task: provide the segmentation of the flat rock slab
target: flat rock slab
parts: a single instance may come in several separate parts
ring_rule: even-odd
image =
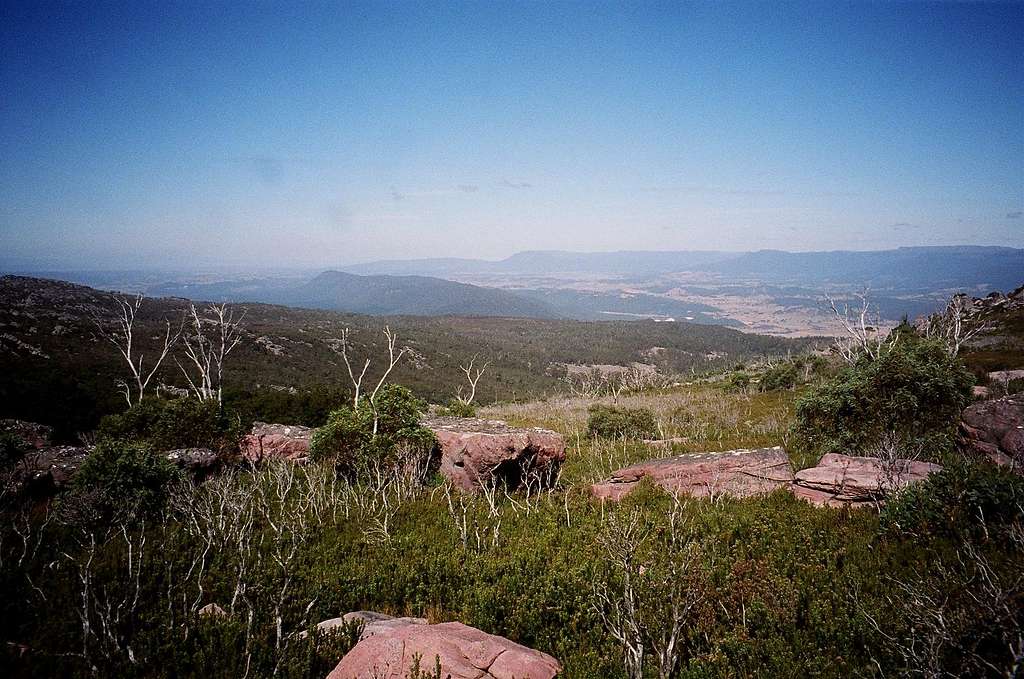
[[[551,656],[458,622],[431,625],[414,623],[398,624],[376,630],[372,635],[366,636],[343,657],[326,679],[353,679],[371,677],[382,679],[406,679],[414,665],[414,659],[418,657],[420,669],[428,672],[433,670],[436,658],[440,663],[443,677],[454,679],[551,679],[561,672],[561,665]]]
[[[312,428],[296,425],[272,424],[257,422],[253,425],[251,433],[245,436],[240,443],[240,451],[243,458],[254,463],[268,459],[277,459],[301,462],[308,460],[310,441],[313,432]]]
[[[529,483],[545,487],[553,484],[566,454],[565,441],[559,433],[547,429],[511,427],[502,421],[475,418],[434,417],[423,420],[421,424],[434,432],[440,446],[440,473],[463,490],[475,490],[490,483],[502,483],[513,489]]]
[[[897,460],[889,468],[881,461],[875,458],[857,457],[838,454],[827,454],[821,458],[817,466],[797,472],[794,479],[793,491],[796,496],[820,506],[861,506],[872,505],[882,501],[892,492],[925,479],[931,474],[941,470],[941,465],[911,460]]]
[[[964,410],[959,428],[962,445],[966,450],[987,458],[994,463],[1010,467],[1024,474],[1024,393],[972,404]]]
[[[691,454],[668,458],[650,460],[618,470],[608,479],[591,487],[592,495],[603,499],[618,500],[633,490],[645,476],[669,492],[686,494],[695,497],[712,497],[724,494],[736,497],[747,497],[766,494],[780,488],[788,487],[794,479],[789,457],[781,446],[758,449],[744,449],[713,453]]]

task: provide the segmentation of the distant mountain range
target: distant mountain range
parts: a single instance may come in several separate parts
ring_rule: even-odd
[[[418,275],[373,275],[363,276],[337,271],[326,271],[305,282],[296,283],[285,279],[264,279],[193,284],[165,284],[147,288],[146,293],[155,296],[176,296],[213,301],[250,302],[270,303],[303,308],[331,310],[371,315],[405,315],[442,316],[446,315],[556,318],[561,315],[549,304],[495,288],[489,288]]]
[[[973,246],[937,246],[933,247],[909,247],[877,251],[790,252],[769,250],[741,253],[706,251],[627,251],[600,253],[557,251],[521,252],[501,260],[452,259],[386,260],[345,267],[345,271],[358,274],[423,275],[443,277],[478,274],[550,275],[559,274],[615,275],[637,277],[680,272],[699,272],[776,283],[790,282],[817,285],[833,284],[896,288],[913,292],[982,287],[1003,290],[1014,289],[1024,280],[1024,250],[1005,247]]]
[[[497,261],[451,258],[378,261],[325,272],[227,272],[220,274],[171,274],[155,272],[24,272],[32,275],[70,281],[105,289],[213,301],[250,302],[374,315],[475,316],[592,320],[631,320],[649,318],[736,326],[767,333],[825,332],[830,317],[822,305],[822,295],[871,287],[873,303],[883,319],[898,320],[903,314],[912,318],[938,308],[953,290],[979,295],[994,290],[1009,291],[1024,283],[1024,250],[1004,247],[957,246],[953,247],[912,247],[881,251],[790,252],[767,250],[745,253],[702,251],[630,251],[599,253],[556,251],[525,251]]]

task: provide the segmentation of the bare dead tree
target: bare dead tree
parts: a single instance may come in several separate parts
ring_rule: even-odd
[[[357,379],[349,355],[349,342],[350,330],[345,327],[342,331],[340,340],[336,343],[331,345],[332,350],[340,354],[345,364],[354,389],[353,404],[353,409],[358,409],[361,392],[362,382],[369,367],[371,362],[369,358],[366,359],[360,372]]]
[[[622,646],[626,673],[631,679],[642,679],[646,651],[640,597],[634,580],[643,575],[637,558],[638,552],[648,536],[647,530],[640,519],[639,510],[634,510],[622,520],[615,514],[610,515],[599,539],[620,579],[614,586],[609,581],[595,581],[594,586],[594,606],[606,630]]]
[[[373,436],[377,434],[379,422],[379,417],[376,406],[376,397],[388,378],[403,356],[409,351],[408,347],[397,348],[398,336],[391,330],[389,326],[385,326],[383,330],[387,346],[388,356],[388,363],[376,385],[367,399],[371,407],[374,416],[373,429]],[[353,404],[353,409],[358,409],[362,395],[363,382],[371,362],[370,358],[366,359],[357,377],[349,355],[349,328],[342,330],[342,337],[332,346],[332,350],[341,355],[346,367],[354,389]]]
[[[985,315],[975,310],[969,297],[963,294],[959,294],[952,297],[943,310],[918,321],[917,328],[924,336],[940,340],[946,347],[951,356],[957,356],[963,346],[977,336],[986,332],[991,328],[991,322]]]
[[[199,400],[211,400],[216,398],[218,405],[222,403],[223,370],[226,357],[238,346],[242,339],[242,331],[241,322],[245,314],[236,319],[233,310],[226,303],[209,305],[202,316],[193,303],[190,307],[187,318],[192,332],[183,332],[182,337],[185,354],[198,374],[194,379],[179,361],[179,367],[188,382],[193,393]]]
[[[460,370],[465,374],[469,384],[469,391],[468,396],[462,397],[462,385],[458,389],[456,397],[459,402],[465,405],[470,405],[474,400],[478,383],[485,371],[490,364],[490,361],[485,362],[482,366],[476,367],[477,356],[474,356],[471,360],[468,365],[460,365]]]
[[[157,358],[147,371],[143,354],[137,350],[136,339],[136,320],[144,297],[140,294],[133,299],[122,297],[115,297],[118,307],[116,319],[113,325],[96,316],[93,320],[101,336],[115,346],[128,366],[130,378],[134,385],[130,385],[128,380],[118,380],[118,386],[130,407],[142,401],[151,380],[181,336],[182,324],[176,331],[172,331],[171,321],[165,318],[165,332]]]
[[[860,355],[866,355],[873,359],[877,359],[887,354],[895,344],[899,335],[894,332],[883,335],[880,329],[880,318],[873,312],[869,297],[869,290],[865,290],[854,295],[858,302],[856,306],[851,307],[850,302],[844,302],[841,307],[831,295],[826,296],[830,309],[843,326],[847,334],[846,338],[837,338],[835,344],[837,352],[848,364],[853,364]]]
[[[388,364],[372,392],[369,398],[369,401],[374,415],[372,434],[374,438],[377,435],[379,423],[379,413],[377,409],[376,399],[379,392],[393,370],[408,350],[408,347],[403,347],[396,354],[396,345],[398,340],[398,336],[392,332],[389,326],[385,326],[383,332],[387,341],[388,355]]]

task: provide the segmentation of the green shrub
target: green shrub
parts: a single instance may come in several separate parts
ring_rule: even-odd
[[[162,507],[171,484],[179,478],[179,470],[163,456],[144,443],[104,439],[94,448],[74,477],[72,497],[67,502],[80,501],[87,498],[93,512],[100,518],[123,513],[133,514],[138,513],[144,514]]]
[[[750,374],[741,370],[739,370],[732,373],[725,382],[726,391],[739,392],[745,391],[750,386],[752,379]]]
[[[963,408],[969,403],[973,377],[955,357],[951,357],[941,345],[933,341],[909,337],[901,340],[886,354],[878,358],[862,355],[851,365],[846,367],[834,378],[818,386],[798,401],[796,432],[810,448],[822,452],[871,453],[885,436],[895,436],[898,440],[922,442],[931,448],[932,455],[951,443],[952,430]]]
[[[142,441],[158,451],[180,448],[199,447],[224,452],[235,447],[242,434],[242,425],[238,417],[233,417],[213,401],[203,401],[189,397],[173,399],[147,398],[121,414],[105,416],[102,420],[96,434],[101,439]]]
[[[658,425],[652,412],[647,408],[633,409],[620,408],[595,404],[589,408],[588,431],[589,435],[601,437],[621,437],[643,439],[651,439],[659,437]]]
[[[1024,519],[1024,478],[1005,468],[987,463],[953,459],[942,471],[931,475],[924,481],[909,487],[887,505],[882,515],[882,525],[888,529],[903,533],[953,535],[972,531],[976,529],[988,532]]]
[[[760,380],[759,387],[762,392],[794,388],[797,384],[799,379],[798,367],[793,362],[784,362],[771,367],[764,374]]]
[[[446,404],[437,408],[437,414],[441,416],[447,416],[465,418],[471,418],[476,417],[477,411],[475,405],[457,400],[452,400]]]
[[[426,455],[434,447],[434,433],[418,424],[426,403],[414,397],[410,390],[399,385],[385,385],[373,401],[368,398],[361,400],[357,409],[345,406],[332,412],[326,424],[314,433],[310,448],[310,455],[313,460],[333,460],[338,468],[347,473],[359,473],[367,465],[375,462],[392,463],[401,455]]]

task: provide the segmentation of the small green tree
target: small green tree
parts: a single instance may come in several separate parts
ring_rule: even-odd
[[[310,454],[313,460],[333,460],[340,471],[357,474],[369,464],[376,462],[386,463],[401,462],[398,458],[403,454],[428,455],[435,442],[433,432],[418,423],[426,404],[415,397],[409,389],[399,385],[390,384],[382,387],[372,402],[368,399],[361,400],[355,409],[347,405],[332,412],[326,424],[315,432],[311,441]]]
[[[796,429],[801,438],[816,452],[839,452],[870,455],[886,438],[915,443],[934,450],[950,444],[954,426],[963,408],[969,403],[973,378],[958,359],[950,355],[940,343],[903,332],[888,351],[877,355],[862,353],[834,378],[818,386],[798,401]]]
[[[150,446],[144,443],[106,439],[97,444],[75,476],[73,483],[73,495],[90,498],[91,509],[100,517],[110,517],[118,514],[141,515],[161,508],[166,499],[169,487],[179,476],[178,469]]]

